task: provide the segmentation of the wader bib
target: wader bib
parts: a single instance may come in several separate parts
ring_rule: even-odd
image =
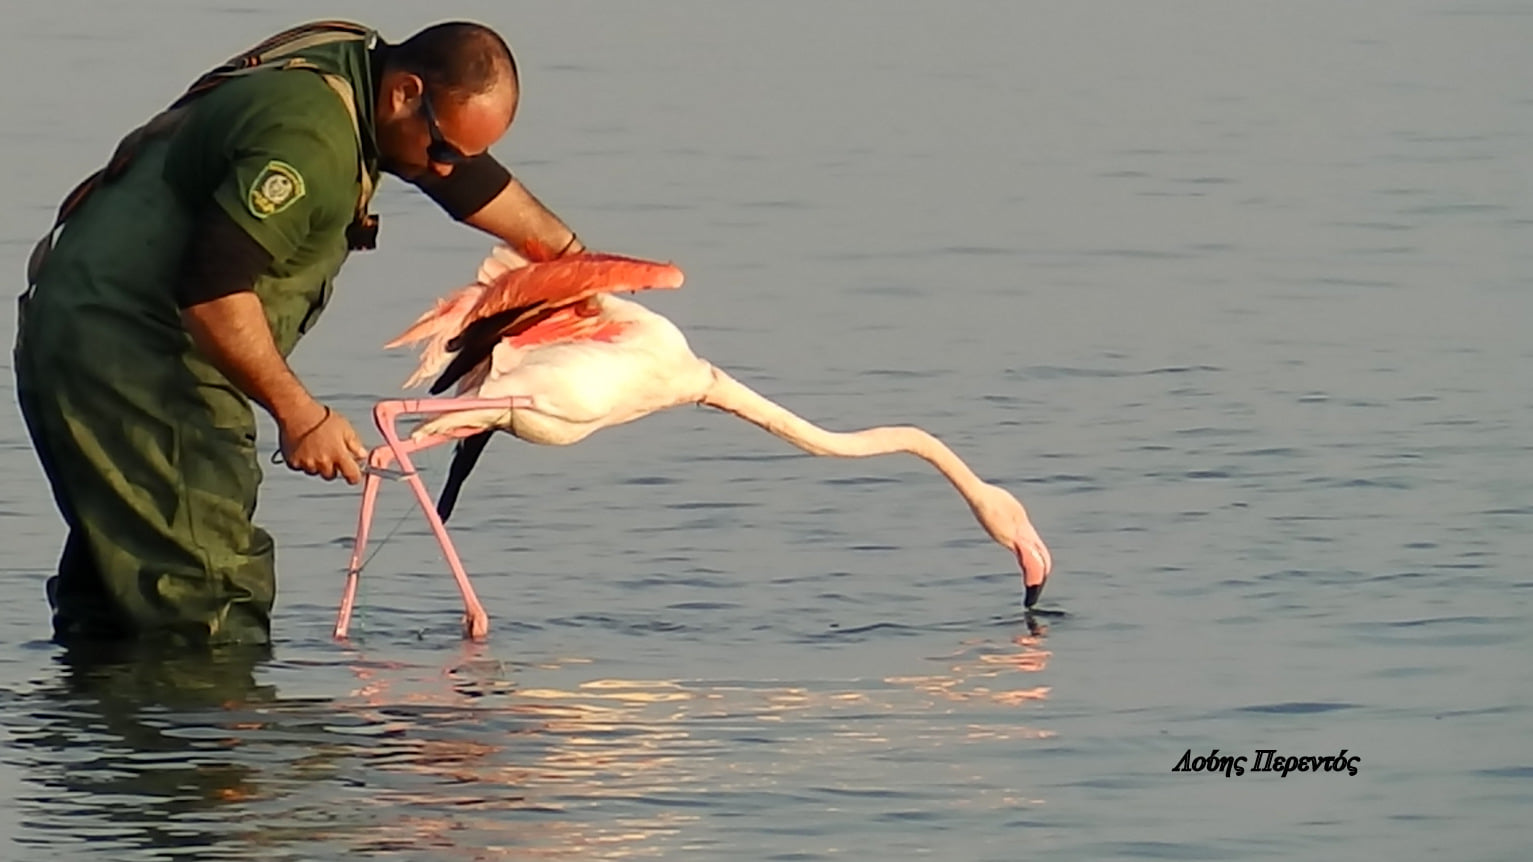
[[[28,260],[28,290],[20,297],[15,355],[18,401],[69,532],[56,577],[47,583],[57,641],[130,638],[192,644],[268,643],[275,588],[274,544],[269,534],[252,523],[261,471],[256,459],[254,418],[248,399],[194,349],[172,298],[173,279],[195,225],[195,206],[179,199],[165,181],[169,140],[192,113],[197,99],[230,80],[296,68],[320,74],[347,109],[357,145],[355,219],[344,232],[323,240],[299,264],[262,276],[255,285],[276,344],[284,358],[316,320],[329,298],[333,279],[349,250],[370,247],[377,220],[366,212],[377,177],[366,156],[353,83],[330,58],[348,42],[364,51],[376,38],[371,30],[344,22],[318,22],[279,34],[200,78],[178,101],[122,140],[108,165],[78,186],[61,205],[56,222]]]

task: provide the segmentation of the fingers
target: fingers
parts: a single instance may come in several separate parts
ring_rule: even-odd
[[[369,451],[364,445],[355,431],[348,424],[346,438],[349,451],[355,459],[364,460],[368,457]]]
[[[307,475],[319,477],[327,481],[331,481],[338,477],[344,478],[351,484],[355,484],[362,478],[358,463],[348,458],[338,458],[320,457],[303,461],[289,462],[290,467]]]
[[[362,480],[361,463],[368,454],[355,430],[344,417],[331,411],[321,423],[295,441],[284,441],[288,465],[293,469],[331,481],[340,476],[353,486]]]
[[[370,453],[367,447],[364,446],[354,431],[348,430],[348,434],[346,440],[346,449],[350,457],[350,461],[360,466],[366,463]]]
[[[343,439],[346,450],[350,457],[339,459],[340,468],[348,484],[355,485],[361,480],[361,464],[367,455],[367,450],[362,444],[354,429],[343,419],[344,426],[343,433]]]
[[[325,478],[330,479],[339,474],[350,484],[355,485],[361,480],[360,466],[357,459],[365,456],[366,451],[362,446],[354,429],[344,417],[336,416],[328,430],[330,437],[326,442],[330,444],[328,451],[333,472]]]
[[[334,479],[336,475],[336,462],[331,459],[320,457],[309,457],[304,459],[289,462],[290,467],[307,475],[320,477],[328,481]]]
[[[336,459],[335,463],[341,476],[351,485],[357,484],[361,478],[360,464],[354,455],[350,454],[351,447],[348,445],[346,452]]]

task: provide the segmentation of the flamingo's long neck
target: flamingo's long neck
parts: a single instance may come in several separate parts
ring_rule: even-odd
[[[915,455],[929,462],[947,478],[972,507],[976,504],[976,492],[987,485],[947,446],[926,431],[911,426],[886,426],[851,432],[834,432],[819,427],[766,398],[715,367],[712,384],[702,398],[701,403],[736,415],[812,454],[841,457],[865,457],[903,452]]]

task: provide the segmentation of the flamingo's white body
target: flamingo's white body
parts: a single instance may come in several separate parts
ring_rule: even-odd
[[[990,537],[1013,552],[1022,569],[1029,607],[1035,600],[1052,565],[1048,549],[1034,529],[1022,504],[1006,490],[981,480],[956,454],[929,433],[909,425],[840,433],[820,428],[765,398],[693,354],[683,333],[665,317],[608,291],[679,287],[682,275],[673,266],[600,255],[611,266],[600,275],[586,262],[587,274],[550,286],[564,261],[531,264],[502,245],[481,266],[478,281],[441,301],[388,347],[425,342],[419,367],[406,383],[407,387],[439,374],[456,355],[452,345],[470,326],[507,310],[538,309],[537,320],[522,313],[520,326],[490,332],[496,339],[487,355],[459,378],[458,396],[501,404],[440,411],[413,430],[411,440],[421,445],[490,430],[503,430],[532,443],[566,446],[603,428],[629,422],[660,410],[687,404],[703,404],[740,416],[814,455],[858,457],[904,452],[923,458],[943,473],[961,494]]]
[[[602,428],[626,423],[663,409],[700,401],[713,381],[713,366],[695,357],[681,331],[666,318],[633,301],[610,295],[598,295],[587,300],[594,327],[622,328],[611,340],[584,339],[520,346],[507,339],[496,346],[482,374],[459,389],[459,395],[489,398],[526,394],[534,404],[506,411],[472,410],[449,413],[422,424],[412,436],[446,433],[464,427],[500,429],[528,442],[550,445],[574,444]]]

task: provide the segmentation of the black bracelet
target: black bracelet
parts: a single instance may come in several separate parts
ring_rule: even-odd
[[[561,250],[555,255],[555,259],[562,258],[576,242],[579,236],[573,232],[569,240]]]

